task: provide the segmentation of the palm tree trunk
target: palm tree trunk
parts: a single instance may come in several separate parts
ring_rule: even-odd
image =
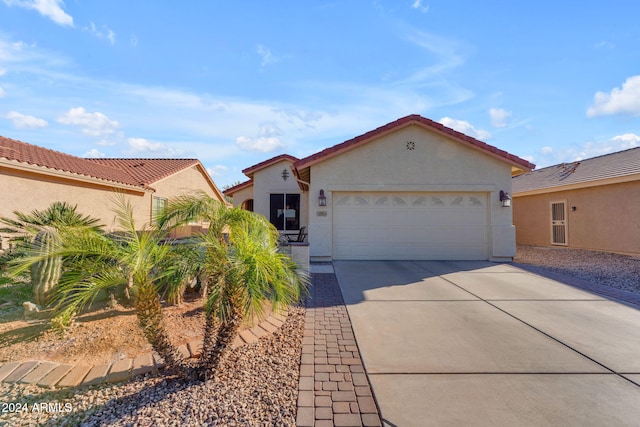
[[[149,283],[139,287],[135,307],[139,324],[142,329],[145,336],[154,349],[164,360],[169,368],[176,370],[181,374],[185,374],[185,365],[184,360],[177,348],[171,343],[166,332],[159,296],[154,288],[153,284]]]
[[[214,344],[213,336],[209,336],[208,340],[203,343],[202,367],[204,368],[205,377],[213,376],[215,372],[219,369],[222,362],[231,348],[234,340],[243,321],[243,317],[240,310],[234,307],[232,312],[226,320],[220,324]],[[207,315],[207,327],[209,327],[210,318],[215,319],[214,313]]]

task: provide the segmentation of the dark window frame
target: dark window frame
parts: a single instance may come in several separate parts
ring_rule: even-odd
[[[298,231],[300,228],[300,211],[301,195],[298,193],[270,193],[269,210],[269,221],[280,231]]]

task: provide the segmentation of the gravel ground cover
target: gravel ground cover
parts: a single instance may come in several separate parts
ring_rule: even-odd
[[[0,425],[15,426],[218,426],[295,426],[298,389],[299,367],[304,326],[304,308],[290,308],[288,318],[279,330],[253,344],[242,346],[232,351],[215,379],[208,381],[190,381],[165,375],[139,377],[126,383],[95,386],[87,388],[52,390],[18,384],[0,384]]]
[[[608,286],[640,294],[640,259],[633,257],[613,253],[563,248],[538,247],[526,245],[517,245],[517,255],[514,260],[517,263],[527,264]]]

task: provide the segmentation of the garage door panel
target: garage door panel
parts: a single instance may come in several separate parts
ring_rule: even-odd
[[[487,259],[488,247],[488,227],[486,202],[487,196],[483,193],[335,193],[333,208],[333,259]]]

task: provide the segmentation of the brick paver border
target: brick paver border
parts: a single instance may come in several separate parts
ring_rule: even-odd
[[[297,418],[297,427],[350,426],[381,426],[381,418],[362,361],[348,314],[335,274],[331,273],[313,273],[310,295],[306,303],[305,325],[301,358]]]
[[[60,364],[55,362],[34,360],[21,362],[17,361],[10,361],[0,365],[0,381],[11,383],[17,382],[45,387],[69,387],[98,384],[106,382],[118,382],[150,372],[155,372],[166,367],[156,353],[148,353],[131,358],[127,358],[113,362],[109,364],[88,366],[80,364],[76,365]],[[287,314],[271,313],[267,318],[254,327],[242,331],[240,336],[233,343],[233,348],[257,341],[260,337],[272,333],[280,327],[286,319]],[[202,348],[202,338],[198,338],[180,346],[179,349],[186,358],[196,358],[200,356]]]

